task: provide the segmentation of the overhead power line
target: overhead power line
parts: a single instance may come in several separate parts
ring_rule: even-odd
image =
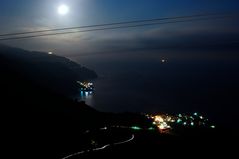
[[[130,21],[114,23],[101,24],[97,25],[81,26],[77,27],[61,28],[54,29],[42,30],[27,32],[22,32],[5,34],[1,34],[0,37],[4,37],[0,39],[0,41],[12,40],[23,39],[39,37],[48,36],[59,35],[76,33],[87,32],[95,31],[110,30],[125,28],[131,28],[147,26],[164,24],[177,23],[187,22],[196,21],[206,20],[219,19],[231,17],[235,17],[235,15],[227,14],[200,14],[196,15],[182,16],[151,19],[132,21]],[[86,29],[84,30],[78,30],[80,29]],[[43,34],[38,34],[41,33]]]
[[[81,26],[71,27],[63,28],[49,29],[33,31],[25,32],[10,33],[4,34],[0,34],[0,36],[11,36],[20,35],[36,33],[48,32],[57,31],[69,30],[76,29],[80,29],[96,27],[110,26],[115,25],[120,25],[127,24],[138,23],[151,22],[155,21],[170,20],[179,19],[192,18],[201,17],[216,16],[221,15],[223,14],[219,14],[213,13],[215,14],[200,14],[185,16],[167,17],[162,18],[148,19],[141,20],[129,21],[121,22],[109,23],[101,24],[91,25]]]

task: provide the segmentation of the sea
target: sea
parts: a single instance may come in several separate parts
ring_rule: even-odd
[[[90,65],[97,73],[99,77],[96,80],[90,81],[94,83],[95,91],[89,93],[79,92],[77,99],[82,101],[99,111],[106,112],[126,112],[149,113],[155,114],[158,113],[167,113],[172,114],[183,113],[188,114],[197,112],[222,125],[232,125],[235,123],[239,104],[239,66],[237,60],[208,60],[203,59],[199,60],[169,60],[161,62],[143,63],[145,62],[137,63],[128,62],[124,63],[108,63],[99,65],[97,62]]]

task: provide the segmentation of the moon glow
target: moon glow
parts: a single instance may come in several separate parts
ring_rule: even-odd
[[[68,14],[69,10],[69,7],[67,5],[63,4],[59,6],[58,9],[58,14],[60,15],[64,15]]]

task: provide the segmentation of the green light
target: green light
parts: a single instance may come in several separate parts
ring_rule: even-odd
[[[182,117],[182,114],[177,115],[180,117]]]
[[[196,116],[199,114],[196,112],[193,114]]]
[[[147,129],[149,130],[155,130],[155,128],[151,127],[149,128]]]
[[[184,121],[183,125],[187,125],[186,121],[185,123]]]
[[[136,130],[141,130],[141,128],[137,126],[132,126],[131,129]]]
[[[211,128],[215,129],[216,128],[213,124],[211,127]]]
[[[177,122],[178,123],[182,122],[182,120],[180,119],[178,119]]]
[[[191,126],[194,126],[194,122],[191,122]]]

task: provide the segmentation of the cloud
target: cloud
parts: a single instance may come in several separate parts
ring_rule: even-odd
[[[133,54],[134,57],[136,52],[141,55],[150,56],[150,54],[159,54],[160,57],[166,52],[172,56],[178,56],[178,53],[188,56],[188,52],[194,52],[190,54],[195,57],[202,56],[210,56],[214,57],[220,54],[226,56],[225,51],[231,51],[234,57],[236,51],[239,50],[239,32],[236,26],[215,25],[209,24],[197,25],[187,25],[183,24],[171,26],[162,26],[158,28],[154,28],[132,31],[128,30],[112,31],[107,32],[107,34],[102,33],[92,34],[88,36],[92,36],[91,37],[88,44],[90,44],[91,48],[82,52],[78,52],[71,56],[90,56],[112,54],[124,55],[131,56],[128,54]]]
[[[173,52],[171,56],[178,56],[175,52],[186,52],[185,50],[193,52],[208,52],[210,51],[215,52],[225,50],[233,51],[238,50],[239,46],[238,47],[239,37],[238,24],[232,20],[222,21],[217,21],[192,23],[194,22],[186,23],[182,23],[171,25],[164,25],[142,28],[112,30],[93,32],[72,34],[37,38],[18,41],[10,41],[9,44],[23,48],[32,50],[47,51],[52,51],[57,53],[57,54],[69,57],[101,55],[105,57],[111,54],[113,55],[124,56],[132,54],[135,56],[136,52],[142,56],[148,56],[158,54],[161,56],[162,54],[171,54],[168,52]],[[34,30],[30,27],[25,29],[25,31],[30,31]],[[47,29],[43,27],[38,27],[37,30]]]

